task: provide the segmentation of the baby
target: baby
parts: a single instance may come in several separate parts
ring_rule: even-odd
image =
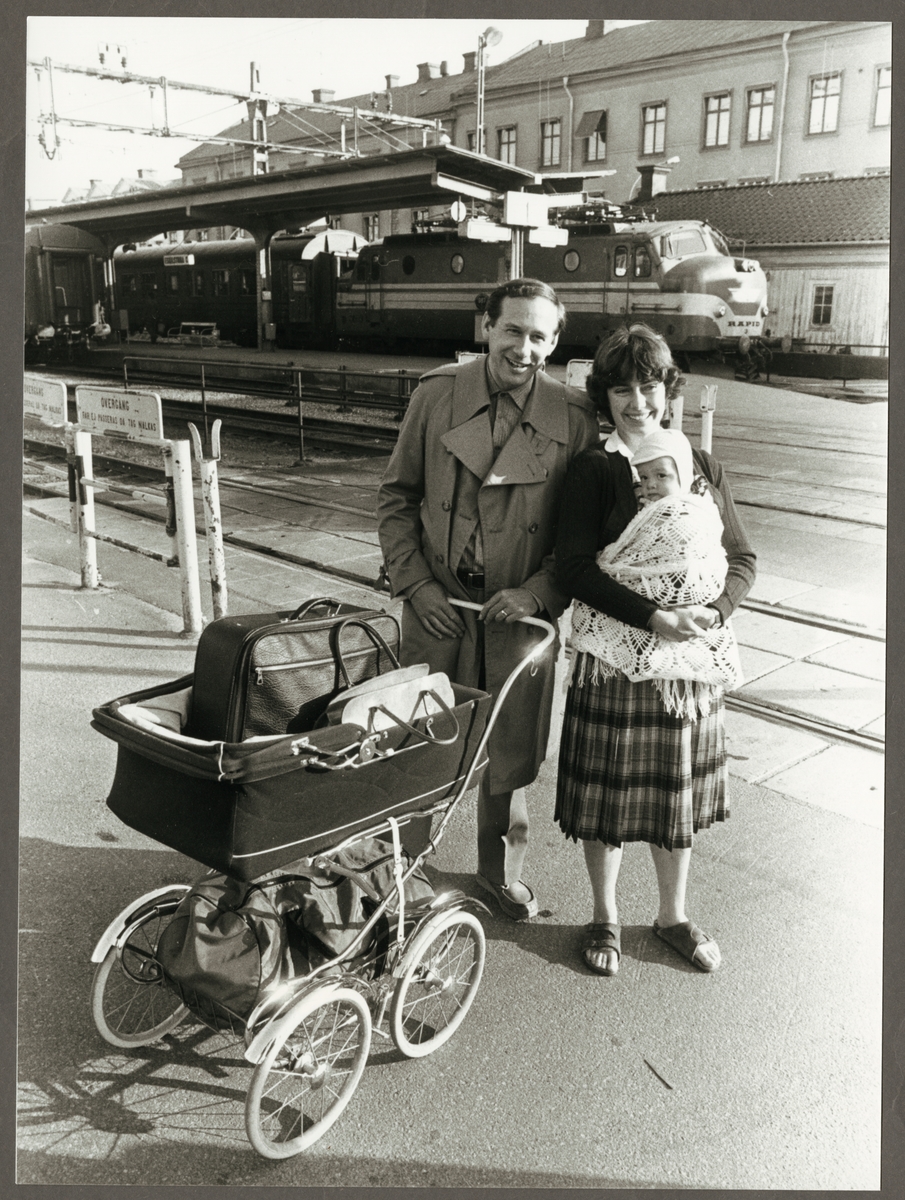
[[[599,552],[597,563],[607,574],[664,608],[712,603],[723,591],[727,568],[719,512],[704,480],[696,480],[690,442],[677,430],[659,430],[645,439],[630,461],[637,474],[640,510],[617,540]],[[668,712],[693,719],[708,712],[716,692],[737,686],[742,679],[737,647],[731,627],[718,624],[688,642],[672,642],[649,630],[630,626],[578,601],[573,611],[572,648],[589,653],[594,659],[592,678],[622,672],[632,681],[652,679]]]

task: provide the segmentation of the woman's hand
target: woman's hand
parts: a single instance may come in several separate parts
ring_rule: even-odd
[[[657,609],[648,622],[648,628],[669,641],[684,642],[703,636],[705,630],[695,617],[695,610],[699,609],[703,610],[704,606],[694,605],[667,610]]]

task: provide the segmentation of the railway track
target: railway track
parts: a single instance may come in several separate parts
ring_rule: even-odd
[[[167,521],[162,505],[155,508],[147,503],[162,486],[165,477],[162,470],[95,453],[94,458],[94,476],[114,490],[96,493],[96,502],[109,504],[160,523]],[[831,741],[883,752],[886,743],[883,736],[803,716],[789,708],[728,694],[727,707],[781,725],[814,733]],[[26,490],[34,495],[55,496],[66,495],[65,468],[57,465],[63,456],[62,448],[43,442],[26,442],[30,455],[25,461]],[[742,608],[786,621],[820,628],[869,643],[885,643],[884,634],[844,622],[796,612],[785,611],[778,605],[744,601]],[[250,483],[246,479],[234,480],[221,471],[219,482],[222,493],[228,493],[230,489],[262,496],[272,495],[283,503],[294,502],[300,505],[325,508],[374,519],[373,509],[357,508],[345,503],[272,489]],[[295,561],[268,548],[269,556]],[[246,542],[225,533],[224,541]],[[320,570],[330,575],[329,566],[320,566]],[[48,474],[60,481],[48,480]]]

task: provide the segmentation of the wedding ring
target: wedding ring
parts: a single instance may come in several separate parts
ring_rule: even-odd
[[[505,617],[507,614],[507,610],[503,609],[500,609],[498,615],[503,616]]]

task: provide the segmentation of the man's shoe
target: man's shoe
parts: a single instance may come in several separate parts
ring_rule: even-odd
[[[493,883],[481,874],[477,872],[475,879],[478,886],[495,897],[505,915],[516,921],[529,919],[538,915],[538,903],[532,891],[526,884],[522,883],[528,892],[530,899],[526,902],[518,901],[512,898],[507,885]]]

